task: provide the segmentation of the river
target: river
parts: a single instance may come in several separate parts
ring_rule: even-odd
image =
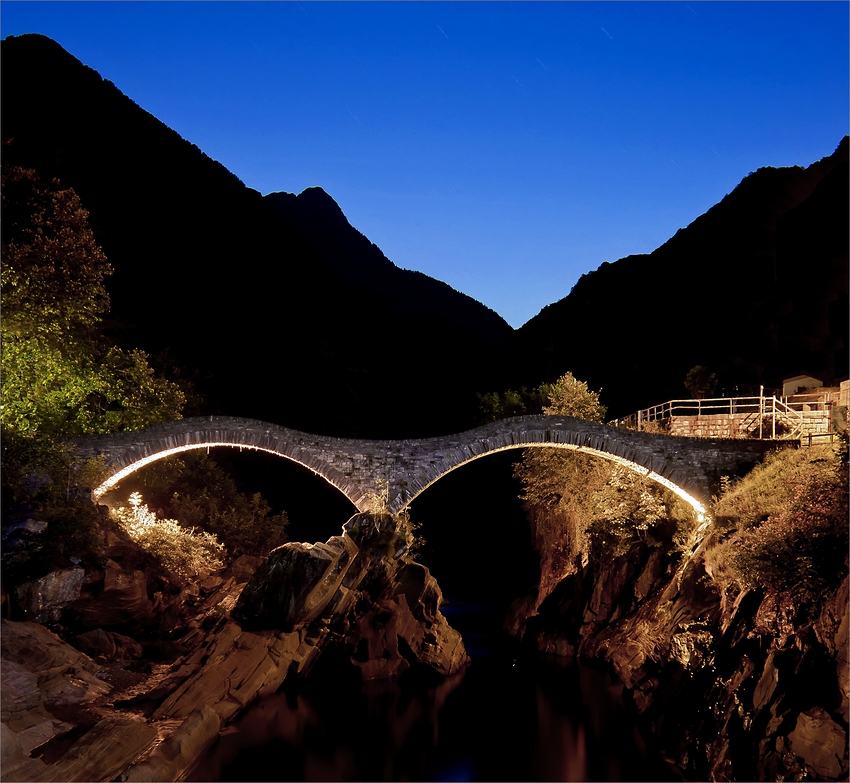
[[[327,652],[305,680],[288,684],[279,693],[259,700],[222,734],[188,780],[225,781],[376,781],[675,780],[664,763],[646,747],[621,699],[621,688],[604,671],[551,657],[522,652],[512,640],[499,635],[497,614],[488,606],[452,601],[442,609],[452,625],[461,631],[473,663],[453,678],[403,676],[400,681],[360,682],[356,670]]]

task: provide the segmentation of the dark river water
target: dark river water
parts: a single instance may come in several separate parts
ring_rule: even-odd
[[[224,732],[189,779],[213,781],[510,781],[555,780],[565,781],[674,780],[667,766],[646,747],[621,699],[621,688],[603,671],[549,657],[521,653],[514,643],[498,634],[499,616],[489,607],[453,601],[442,609],[450,623],[461,632],[473,663],[452,678],[403,677],[400,681],[359,682],[359,673],[325,653],[305,681],[286,685],[280,693],[259,700]]]

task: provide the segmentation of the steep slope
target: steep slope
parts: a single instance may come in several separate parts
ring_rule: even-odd
[[[508,352],[516,369],[510,384],[533,383],[569,370],[602,392],[612,415],[687,395],[682,383],[688,370],[699,363],[718,373],[725,393],[779,384],[784,376],[811,373],[827,382],[847,375],[848,328],[847,315],[848,269],[848,146],[846,137],[832,155],[805,168],[763,168],[749,175],[729,195],[651,254],[630,256],[583,276],[567,297],[545,308],[515,334]]]
[[[281,219],[274,205],[136,104],[53,41],[37,34],[6,38],[2,44],[2,94],[4,163],[28,166],[75,189],[91,214],[91,223],[116,272],[108,282],[117,337],[156,354],[166,351],[183,369],[199,372],[205,412],[221,412],[263,418],[305,430],[339,435],[418,436],[467,426],[477,363],[486,364],[486,345],[503,328],[497,315],[465,297],[465,315],[447,315],[444,302],[428,307],[429,289],[443,285],[426,278],[416,294],[426,304],[402,320],[384,290],[375,290],[367,273],[343,276],[336,269],[355,269],[369,254],[343,259],[343,245],[328,245],[333,264],[327,263],[321,249],[288,220]],[[322,208],[314,211],[314,222],[323,223]]]
[[[418,272],[399,268],[383,254],[379,248],[351,225],[334,199],[319,187],[311,187],[297,195],[283,192],[269,194],[264,198],[272,203],[279,216],[287,223],[309,238],[322,252],[327,262],[352,286],[365,286],[385,296],[396,313],[407,315],[412,312],[433,314],[454,325],[478,334],[487,342],[494,343],[506,338],[513,331],[501,316],[465,294],[457,291],[445,283]]]

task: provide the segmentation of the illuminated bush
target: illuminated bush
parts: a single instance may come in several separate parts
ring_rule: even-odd
[[[725,539],[706,554],[707,571],[722,589],[732,585],[790,594],[801,603],[815,603],[828,590],[838,585],[847,572],[848,534],[848,486],[846,450],[827,447],[780,451],[727,491],[716,503],[715,510],[719,523],[730,530]]]
[[[158,560],[165,569],[181,579],[189,580],[204,576],[222,567],[223,563],[224,548],[213,534],[184,529],[176,520],[157,518],[142,501],[142,497],[137,491],[130,496],[130,508],[122,507],[112,511],[113,516],[133,540],[146,552]]]

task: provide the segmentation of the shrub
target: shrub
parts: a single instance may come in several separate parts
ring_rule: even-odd
[[[160,517],[179,519],[184,527],[192,527],[214,534],[234,557],[242,553],[262,556],[287,541],[286,532],[288,518],[285,512],[274,514],[269,504],[260,494],[240,492],[235,480],[212,457],[201,452],[190,452],[157,461],[128,477],[106,497],[111,506],[124,505],[129,492],[143,492],[150,508]]]
[[[848,481],[846,465],[846,450],[825,446],[777,453],[733,487],[716,502],[716,513],[731,532],[706,554],[707,571],[721,588],[734,586],[790,594],[801,604],[816,604],[826,591],[837,586],[847,573],[848,549]]]
[[[215,536],[208,533],[188,530],[172,519],[159,519],[142,501],[142,497],[137,491],[130,496],[130,508],[123,507],[113,510],[113,517],[140,547],[155,558],[165,569],[181,579],[189,580],[203,576],[222,567],[224,549]]]

